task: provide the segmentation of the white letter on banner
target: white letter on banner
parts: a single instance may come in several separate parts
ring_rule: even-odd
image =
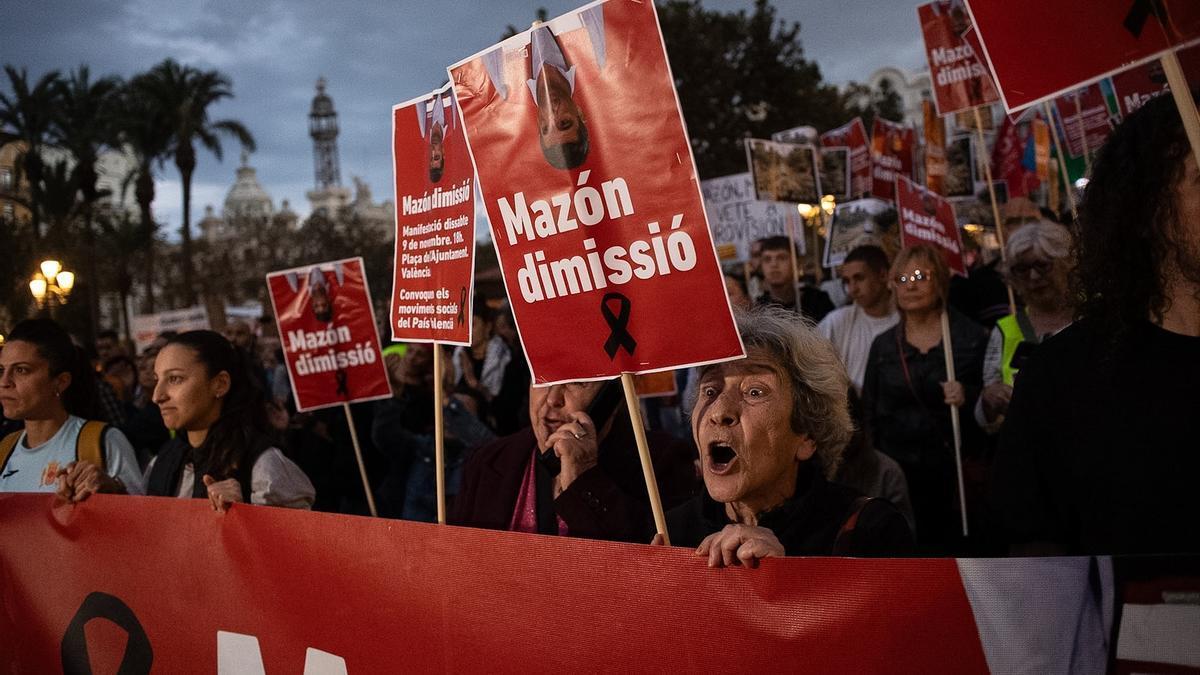
[[[218,675],[266,675],[258,640],[255,636],[223,631],[218,631],[217,636],[218,659],[217,670]],[[309,647],[306,652],[304,675],[347,675],[345,658]]]

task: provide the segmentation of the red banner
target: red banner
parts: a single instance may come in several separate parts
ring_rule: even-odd
[[[998,101],[999,97],[982,57],[963,36],[971,27],[969,16],[961,1],[939,0],[918,7],[918,11],[933,88],[934,98],[939,115],[947,115]]]
[[[870,146],[862,119],[858,117],[841,127],[822,133],[820,139],[822,147],[847,147],[849,151],[852,199],[868,195],[872,187]]]
[[[963,259],[961,233],[958,227],[953,205],[950,201],[900,175],[896,181],[897,206],[900,224],[902,246],[906,247],[918,243],[932,244],[941,250],[948,266],[953,273],[967,276]]]
[[[1013,112],[1054,97],[1133,65],[1159,57],[1165,51],[1200,39],[1200,3],[1191,0],[972,0],[966,0],[993,75],[1000,88],[1007,110]]]
[[[706,221],[698,182],[653,4],[613,0],[591,5],[521,33],[449,69],[485,199],[503,275],[535,384],[605,378],[624,372],[648,372],[738,357],[743,353]]]
[[[872,193],[875,197],[889,201],[895,201],[894,190],[895,181],[899,177],[911,178],[913,174],[915,144],[915,131],[910,127],[875,117],[872,134]]]
[[[297,674],[318,663],[328,672],[771,672],[800,669],[810,672],[938,672],[987,673],[987,665],[969,598],[955,560],[766,559],[758,569],[711,569],[690,549],[640,546],[315,513],[237,504],[221,515],[199,500],[99,495],[78,505],[55,504],[53,495],[2,495],[0,501],[0,669],[4,672],[74,672],[82,660],[95,672],[116,672],[120,662],[164,673],[260,672]]]
[[[474,209],[474,171],[448,85],[442,89],[398,105],[392,108],[392,127],[396,225],[394,274],[390,324],[392,340],[470,345],[473,262],[475,238]]]
[[[385,398],[392,396],[374,319],[361,257],[274,272],[267,275],[267,281],[297,408],[304,411],[352,402]]]

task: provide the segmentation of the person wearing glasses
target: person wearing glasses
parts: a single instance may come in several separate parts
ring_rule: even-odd
[[[1071,234],[1064,226],[1046,221],[1037,221],[1023,226],[1009,237],[1006,243],[1006,276],[1026,307],[1001,319],[992,330],[984,357],[982,393],[974,407],[975,420],[986,433],[993,434],[999,431],[1008,408],[1016,375],[1037,346],[1046,338],[1056,334],[1072,323],[1075,309],[1070,288],[1069,275],[1072,267]]]
[[[907,477],[914,514],[918,550],[927,555],[953,554],[962,550],[951,406],[972,410],[981,390],[983,356],[988,336],[983,328],[947,305],[949,271],[938,249],[921,243],[901,250],[892,265],[890,283],[900,315],[899,324],[877,336],[869,351],[863,389],[864,425],[880,450],[897,461]],[[964,458],[979,447],[982,435],[969,414],[961,417]],[[941,313],[948,312],[956,381],[948,381],[941,325]]]

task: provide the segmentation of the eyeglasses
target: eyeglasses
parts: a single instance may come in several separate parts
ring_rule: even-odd
[[[1053,263],[1046,261],[1038,261],[1030,263],[1020,263],[1010,266],[1009,271],[1013,276],[1024,277],[1028,277],[1031,272],[1036,271],[1040,277],[1045,277],[1050,273],[1053,267]]]
[[[901,274],[895,278],[897,283],[902,285],[912,282],[924,282],[930,280],[932,277],[928,271],[917,269],[909,273]]]

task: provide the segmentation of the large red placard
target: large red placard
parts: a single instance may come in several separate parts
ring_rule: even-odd
[[[915,149],[916,145],[914,128],[875,117],[871,142],[872,166],[872,196],[889,201],[895,201],[894,190],[895,181],[899,177],[911,178],[913,174]]]
[[[1015,112],[1126,68],[1158,57],[1166,51],[1200,40],[1200,4],[1194,0],[966,0],[992,72],[1008,111]]]
[[[611,377],[624,372],[649,372],[738,357],[743,355],[707,224],[690,146],[686,136],[653,4],[611,0],[590,5],[526,31],[449,68],[479,178],[504,279],[535,384]]]
[[[448,85],[442,89],[398,105],[392,108],[392,126],[396,224],[394,273],[390,323],[392,340],[470,345],[472,287],[475,237],[474,170]]]
[[[361,257],[274,272],[266,276],[297,409],[304,411],[359,401],[387,398],[392,395],[375,322]]]
[[[872,182],[871,167],[871,150],[864,123],[861,118],[857,117],[849,123],[821,134],[820,139],[822,147],[847,147],[849,151],[849,159],[851,178],[850,192],[852,200],[868,195],[871,191]]]
[[[958,227],[952,202],[902,176],[898,176],[895,188],[900,227],[902,246],[906,247],[918,243],[932,244],[941,251],[951,272],[964,276],[967,274],[963,259],[961,233]]]

